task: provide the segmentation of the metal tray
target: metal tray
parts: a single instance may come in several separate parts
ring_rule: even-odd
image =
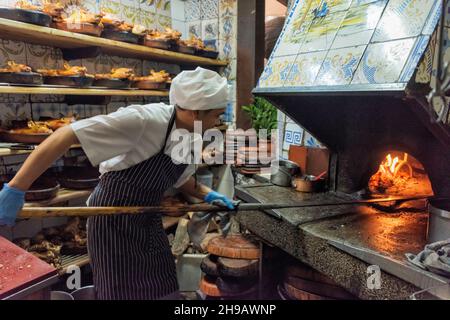
[[[59,85],[71,87],[78,87],[82,88],[84,87],[88,87],[92,85],[94,81],[94,77],[74,76],[56,76],[52,77],[47,75],[44,79],[45,84],[52,85]]]
[[[10,8],[0,7],[0,18],[3,18],[32,24],[49,27],[52,20],[51,16],[42,12],[38,11],[21,9],[17,8]]]
[[[104,87],[114,89],[118,89],[129,88],[132,82],[128,79],[95,79],[92,85],[98,87]]]
[[[52,27],[62,30],[71,32],[84,34],[94,36],[100,36],[103,30],[103,27],[99,25],[88,23],[66,24],[68,23],[62,22],[56,22],[52,24]]]
[[[50,136],[51,135],[46,133],[32,134],[25,134],[11,133],[8,131],[0,131],[0,140],[3,142],[25,143],[28,144],[39,144],[45,140],[46,138]]]
[[[163,90],[167,88],[167,86],[166,82],[155,82],[149,81],[143,80],[145,81],[135,81],[132,83],[132,87],[134,88],[150,90]]]
[[[202,49],[197,49],[195,52],[196,55],[199,56],[207,58],[216,59],[218,58],[219,52],[215,51],[204,50]]]
[[[146,46],[154,48],[164,49],[165,50],[169,50],[173,48],[176,44],[175,45],[175,41],[171,40],[159,40],[149,39],[145,37],[144,37],[143,41],[143,45]]]
[[[177,51],[181,53],[189,54],[194,55],[196,51],[194,47],[187,46],[181,45],[177,45],[176,48]]]
[[[43,84],[43,78],[41,74],[32,72],[20,72],[16,73],[12,72],[3,72],[5,73],[0,73],[0,82],[5,83],[25,84],[32,85],[39,85]]]
[[[101,34],[101,37],[112,40],[125,42],[130,43],[137,44],[140,42],[141,36],[125,31],[119,31],[107,28],[106,30],[105,28]]]

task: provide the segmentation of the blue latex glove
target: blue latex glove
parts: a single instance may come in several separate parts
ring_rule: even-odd
[[[24,204],[25,200],[25,192],[14,188],[10,187],[5,183],[0,193],[0,225],[14,226],[17,214],[22,208]]]
[[[221,206],[226,207],[231,210],[235,208],[235,207],[232,201],[226,196],[222,194],[215,191],[211,191],[205,196],[204,200],[208,203]]]

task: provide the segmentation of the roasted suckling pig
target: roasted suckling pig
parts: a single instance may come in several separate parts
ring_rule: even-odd
[[[26,65],[22,64],[18,64],[13,61],[8,61],[7,64],[7,66],[3,68],[0,68],[0,73],[11,73],[28,72],[32,72],[32,68]]]
[[[147,76],[137,77],[133,77],[132,80],[135,81],[145,81],[156,82],[161,83],[171,81],[170,74],[168,73],[164,70],[157,72],[153,70],[151,70],[149,75]]]
[[[156,30],[150,30],[146,36],[147,39],[152,40],[178,40],[180,39],[182,34],[178,31],[174,30],[170,28],[165,28],[165,31],[163,32]]]
[[[45,121],[45,125],[52,130],[55,131],[60,128],[64,126],[68,125],[74,122],[76,118],[72,117],[64,117],[62,118]]]
[[[85,10],[80,8],[79,10],[75,11],[69,16],[65,18],[62,19],[62,21],[68,24],[86,23],[95,24],[100,24],[102,18],[102,14],[96,14],[90,13]]]
[[[49,128],[48,127],[45,123],[41,122],[28,121],[28,127],[24,128],[11,129],[9,133],[20,134],[49,134],[53,132],[53,130]]]
[[[92,77],[94,76],[87,73],[87,69],[86,67],[76,66],[71,66],[66,62],[64,62],[64,69],[56,70],[58,69],[38,69],[37,72],[43,74],[41,75],[49,77],[60,76],[79,76]]]
[[[134,76],[133,71],[133,69],[127,68],[116,68],[111,70],[111,73],[107,74],[95,74],[95,79],[99,80],[100,79],[128,79]]]
[[[42,9],[42,13],[43,12],[51,16],[56,18],[61,17],[62,13],[63,15],[64,7],[60,2],[56,1],[44,1]]]
[[[179,40],[178,42],[179,44],[184,46],[193,47],[199,50],[204,50],[213,51],[214,49],[207,47],[201,39],[194,37],[196,36],[191,36],[191,38],[187,40]]]

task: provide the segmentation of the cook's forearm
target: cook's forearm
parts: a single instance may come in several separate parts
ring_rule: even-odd
[[[13,179],[9,182],[9,186],[25,191],[28,190],[32,183],[60,157],[69,149],[71,145],[80,143],[79,142],[70,125],[59,129],[43,142],[31,153]]]
[[[191,177],[184,185],[179,188],[180,191],[194,197],[201,199],[203,199],[212,189],[198,182],[196,183],[194,177]]]

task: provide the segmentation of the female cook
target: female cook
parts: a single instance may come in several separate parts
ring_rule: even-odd
[[[87,201],[88,206],[158,206],[165,191],[173,186],[195,197],[202,198],[209,203],[220,201],[232,210],[233,204],[229,198],[195,182],[192,176],[195,170],[194,164],[172,159],[171,152],[178,142],[169,138],[175,129],[185,129],[192,135],[195,120],[201,121],[204,130],[213,127],[227,104],[228,88],[226,79],[209,70],[198,68],[193,71],[184,71],[174,78],[170,90],[170,105],[163,104],[133,105],[110,114],[97,116],[76,122],[58,130],[42,143],[28,158],[12,180],[0,191],[0,224],[13,225],[17,215],[24,203],[24,193],[39,176],[74,144],[81,145],[92,165],[100,165],[101,178],[99,183]],[[93,273],[94,284],[98,299],[169,299],[177,297],[178,287],[174,260],[162,224],[161,214],[136,215],[98,216],[88,218],[88,247]]]

